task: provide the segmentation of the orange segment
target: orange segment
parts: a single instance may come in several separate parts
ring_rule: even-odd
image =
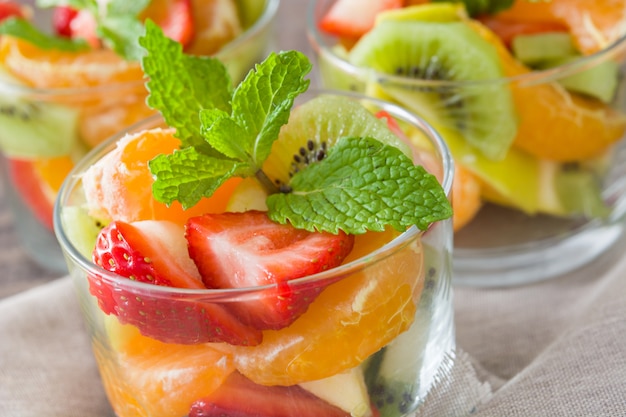
[[[42,185],[42,188],[52,203],[55,199],[57,194],[64,180],[74,166],[72,159],[68,156],[62,156],[60,157],[45,159],[37,159],[33,160],[33,166]]]
[[[277,331],[265,331],[262,344],[254,347],[219,346],[233,354],[238,370],[256,383],[264,385],[290,385],[312,380],[322,379],[355,367],[407,329],[413,322],[417,303],[423,287],[423,257],[421,245],[418,241],[374,265],[369,265],[367,269],[356,272],[326,288],[310,306],[307,312],[287,328]],[[352,257],[357,257],[382,245],[393,236],[393,232],[358,235]]]
[[[455,174],[453,182],[452,191],[453,219],[453,230],[458,231],[472,220],[478,212],[482,206],[481,189],[481,184],[477,177],[473,175],[470,171],[457,163],[455,166]]]
[[[128,404],[132,404],[131,409],[139,408],[143,414],[152,417],[174,417],[187,415],[193,402],[212,393],[235,369],[231,358],[207,345],[188,345],[166,344],[144,336],[133,326],[120,324],[116,318],[108,316],[106,320],[106,329],[117,364],[103,362],[101,373],[113,373],[106,370],[111,366],[117,366],[117,380],[109,383],[113,389],[113,406],[120,417],[135,416],[135,414],[123,414],[116,410],[129,408]]]
[[[587,55],[602,49],[621,37],[624,33],[626,18],[626,3],[622,0],[554,0],[544,1],[516,0],[511,8],[498,14],[499,17],[518,21],[549,22],[561,23],[568,27],[581,51]]]
[[[195,32],[194,38],[191,41],[185,48],[185,52],[196,55],[213,55],[218,51],[226,44],[238,36],[242,31],[236,2],[232,0],[191,0],[193,13],[192,15]]]
[[[126,62],[112,51],[108,50],[91,50],[79,52],[71,52],[56,50],[45,50],[25,41],[9,36],[2,36],[0,40],[0,62],[11,74],[32,86],[40,88],[51,88],[86,87],[115,82],[119,83],[135,81],[142,82],[143,74],[139,63]]]
[[[525,86],[524,81],[511,83],[514,100],[520,121],[514,145],[536,157],[562,162],[586,160],[601,155],[610,145],[621,139],[626,129],[626,117],[598,100],[587,99],[567,91],[556,82],[535,84],[528,79]],[[530,69],[518,62],[494,34],[484,26],[476,22],[469,23],[489,41],[496,46],[507,76],[516,76],[531,73]]]
[[[203,199],[193,207],[185,211],[180,203],[175,202],[168,206],[154,199],[152,192],[152,185],[154,181],[147,162],[160,154],[170,154],[180,146],[180,141],[173,136],[174,129],[154,129],[123,137],[118,143],[116,148],[90,168],[83,177],[83,184],[88,203],[95,217],[103,219],[115,219],[128,222],[140,220],[167,220],[183,225],[189,217],[196,216],[209,212],[215,213],[224,211],[232,191],[241,180],[238,178],[232,178],[222,185],[212,197]]]

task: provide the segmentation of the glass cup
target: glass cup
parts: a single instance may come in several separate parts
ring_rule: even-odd
[[[626,38],[622,38],[599,52],[578,58],[545,70],[523,71],[516,62],[502,58],[508,77],[465,81],[428,80],[381,72],[353,64],[348,43],[321,31],[318,23],[336,0],[313,0],[307,12],[307,34],[317,59],[318,74],[322,87],[360,92],[396,103],[423,117],[443,136],[451,150],[457,168],[453,196],[455,216],[454,241],[454,282],[459,285],[478,286],[504,286],[528,283],[562,275],[588,263],[611,247],[624,232],[626,173],[626,143],[622,140],[626,126],[626,85],[623,65],[626,54]],[[471,123],[484,123],[487,135],[507,135],[515,140],[505,156],[488,157],[471,144],[473,137],[486,134],[472,130]],[[604,74],[603,83],[594,86],[603,99],[591,98],[578,92],[575,79],[584,79],[594,72]],[[456,227],[456,220],[465,217],[472,219],[462,227]],[[599,148],[587,147],[594,141],[608,144]],[[403,54],[390,51],[389,60],[395,59]],[[551,138],[557,138],[562,144],[550,145]],[[457,118],[468,112],[466,123]],[[468,110],[473,105],[482,108]],[[570,142],[563,146],[564,137]]]
[[[113,134],[155,113],[144,103],[147,95],[141,70],[138,63],[126,64],[124,79],[85,87],[60,86],[53,88],[39,88],[25,85],[0,65],[0,123],[3,127],[0,133],[0,154],[4,167],[3,176],[18,235],[24,248],[38,264],[50,271],[62,273],[67,271],[61,252],[52,230],[52,212],[54,200],[62,181],[74,164],[88,150]],[[247,71],[273,48],[273,27],[280,0],[265,0],[251,5],[242,19],[243,32],[214,54],[227,66],[233,80],[237,82],[244,78]],[[35,9],[34,21],[42,26],[49,20],[49,10]],[[43,76],[48,69],[44,64],[39,70]],[[93,67],[90,71],[99,72],[103,67]]]
[[[203,405],[218,391],[229,398],[231,404],[250,402],[255,405],[260,395],[268,402],[284,404],[293,416],[310,415],[310,409],[322,410],[318,415],[346,415],[371,416],[370,404],[385,408],[388,416],[407,416],[419,407],[434,382],[446,376],[454,357],[454,335],[451,278],[452,225],[450,220],[434,223],[424,232],[414,226],[403,233],[380,240],[381,234],[358,235],[351,257],[343,265],[321,273],[290,281],[290,292],[328,285],[302,316],[286,328],[263,332],[263,341],[257,346],[233,346],[226,343],[202,343],[201,333],[195,333],[203,324],[189,317],[187,344],[172,343],[142,335],[134,325],[120,323],[116,316],[103,313],[94,295],[106,287],[121,304],[130,297],[159,309],[165,316],[147,320],[143,332],[150,334],[171,325],[169,311],[193,311],[199,308],[228,308],[236,303],[260,301],[267,297],[276,297],[273,285],[229,290],[192,290],[158,286],[132,281],[104,270],[89,260],[94,241],[84,244],[77,230],[86,216],[81,176],[85,170],[109,152],[124,134],[162,126],[161,118],[153,117],[109,139],[78,163],[61,188],[55,210],[55,229],[78,294],[105,389],[117,416],[199,416]],[[420,141],[415,154],[440,181],[446,193],[451,190],[453,166],[448,150],[438,134],[421,119],[389,103],[349,94],[325,92],[349,96],[363,103],[373,112],[384,110],[411,128]],[[320,93],[309,91],[297,99],[303,101]],[[232,385],[248,387],[223,394]]]

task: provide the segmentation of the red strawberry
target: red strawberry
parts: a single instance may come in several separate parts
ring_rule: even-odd
[[[195,30],[194,26],[191,0],[152,0],[147,9],[143,12],[142,16],[152,20],[161,27],[166,36],[180,43],[184,46],[191,42],[194,35]]]
[[[25,11],[22,5],[19,4],[12,1],[0,1],[0,22],[10,17],[16,17],[25,18]]]
[[[189,417],[219,417],[224,416],[243,417],[349,417],[350,414],[320,399],[297,385],[288,387],[282,386],[264,386],[256,384],[235,371],[224,382],[221,386],[208,397],[197,401],[193,404],[189,413]]]
[[[231,306],[242,321],[259,329],[279,329],[289,325],[307,309],[309,305],[329,282],[321,283],[291,284],[290,280],[314,274],[338,266],[352,249],[354,238],[342,232],[337,235],[300,230],[288,225],[273,223],[263,211],[248,211],[241,213],[208,214],[189,219],[186,226],[186,234],[189,245],[189,254],[197,265],[205,285],[210,288],[229,288],[252,287],[275,284],[268,288],[261,298],[244,301]]]
[[[342,37],[353,38],[357,38],[368,32],[374,25],[377,14],[384,11],[403,7],[403,0],[337,0],[319,22],[319,29],[330,34]]]
[[[38,220],[50,230],[53,230],[52,218],[53,218],[54,197],[46,193],[46,186],[42,183],[40,178],[32,161],[15,159],[7,159],[9,180],[13,183],[15,190],[19,193],[21,198]]]
[[[58,6],[54,8],[52,16],[52,23],[55,33],[61,36],[67,37],[71,37],[72,35],[71,23],[79,12],[77,10],[69,6]]]
[[[189,344],[211,342],[225,342],[238,345],[255,345],[261,342],[262,333],[244,325],[222,306],[206,302],[175,299],[146,291],[139,295],[116,285],[97,275],[93,275],[89,277],[90,292],[97,297],[100,308],[107,314],[116,315],[122,323],[135,325],[145,335],[167,343]],[[183,228],[173,223],[162,221],[140,221],[131,224],[117,221],[110,224],[100,232],[93,254],[94,262],[107,270],[136,281],[171,287],[198,289],[205,288],[193,263],[189,258]]]

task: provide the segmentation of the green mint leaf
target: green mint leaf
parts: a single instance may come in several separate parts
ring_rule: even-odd
[[[101,19],[97,27],[97,32],[98,36],[106,46],[128,61],[140,61],[145,54],[145,50],[139,45],[139,37],[143,35],[144,31],[144,26],[134,15],[122,15],[118,16],[111,16],[105,19]]]
[[[294,100],[297,96],[308,89],[310,81],[303,77],[310,72],[312,66],[307,58],[303,53],[296,51],[288,51],[278,54],[272,53],[246,77],[242,83],[236,88],[233,97],[233,119],[248,133],[243,140],[250,156],[255,164],[260,167],[270,153],[272,144],[278,136],[281,126],[287,123]]]
[[[430,223],[450,217],[452,213],[451,205],[436,178],[425,171],[423,167],[414,165],[412,161],[397,148],[385,144],[373,138],[342,138],[330,149],[326,158],[295,174],[289,184],[293,191],[286,194],[271,194],[267,200],[270,219],[282,223],[289,222],[298,228],[312,231],[317,230],[335,233],[340,229],[351,234],[361,234],[368,230],[381,231],[388,225],[402,232],[414,224],[423,231]]]
[[[176,135],[182,142],[183,147],[196,147],[198,151],[208,155],[217,156],[217,152],[205,141],[201,133],[199,113],[202,109],[218,109],[230,114],[231,110],[230,102],[233,90],[232,81],[224,65],[217,58],[188,56],[183,53],[181,45],[165,36],[160,28],[154,22],[146,21],[146,33],[139,40],[140,45],[147,50],[147,54],[142,60],[143,71],[148,78],[146,85],[149,92],[148,103],[152,108],[159,110],[168,125],[176,129]]]
[[[201,132],[214,148],[227,157],[244,161],[249,160],[247,149],[244,147],[245,141],[241,140],[246,134],[245,130],[232,119],[229,114],[217,109],[203,110],[200,112],[201,128]]]
[[[187,148],[168,155],[160,155],[149,162],[149,167],[155,178],[153,185],[153,194],[157,200],[169,204],[176,200],[180,202],[184,208],[192,207],[203,197],[209,197],[229,178],[240,168],[240,164],[236,161],[212,157],[198,152],[193,148]]]
[[[50,8],[60,6],[69,6],[78,10],[83,9],[95,9],[97,6],[97,0],[36,0],[35,5],[40,8]]]
[[[0,25],[0,35],[10,35],[24,40],[42,49],[49,50],[54,49],[71,52],[76,52],[90,49],[89,45],[83,40],[78,39],[74,40],[63,37],[55,36],[47,34],[41,31],[25,19],[12,17],[3,21]]]

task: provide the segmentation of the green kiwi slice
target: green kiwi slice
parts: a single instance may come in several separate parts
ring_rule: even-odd
[[[263,171],[278,187],[288,184],[291,176],[311,163],[323,159],[327,150],[333,146],[341,137],[372,137],[382,142],[396,147],[403,151],[407,156],[412,157],[412,152],[409,146],[389,130],[386,123],[374,115],[360,103],[346,96],[330,95],[320,95],[295,108],[292,112],[288,123],[282,128],[278,139],[274,142],[271,153],[263,166]]]
[[[13,157],[33,158],[38,157],[53,157],[68,154],[78,141],[78,111],[59,105],[51,103],[39,103],[16,95],[14,91],[2,91],[0,95],[0,144],[0,149],[6,154]],[[0,69],[0,82],[14,83],[12,77]]]
[[[440,22],[408,21],[382,21],[360,39],[349,54],[349,61],[354,65],[375,70],[368,82],[376,84],[374,89],[384,98],[393,100],[424,117],[430,122],[456,129],[473,146],[490,159],[499,160],[505,156],[515,136],[517,129],[517,119],[511,92],[505,83],[493,81],[502,78],[504,74],[495,47],[463,21]],[[403,82],[406,77],[425,81],[419,84]],[[400,77],[379,77],[380,72]]]

